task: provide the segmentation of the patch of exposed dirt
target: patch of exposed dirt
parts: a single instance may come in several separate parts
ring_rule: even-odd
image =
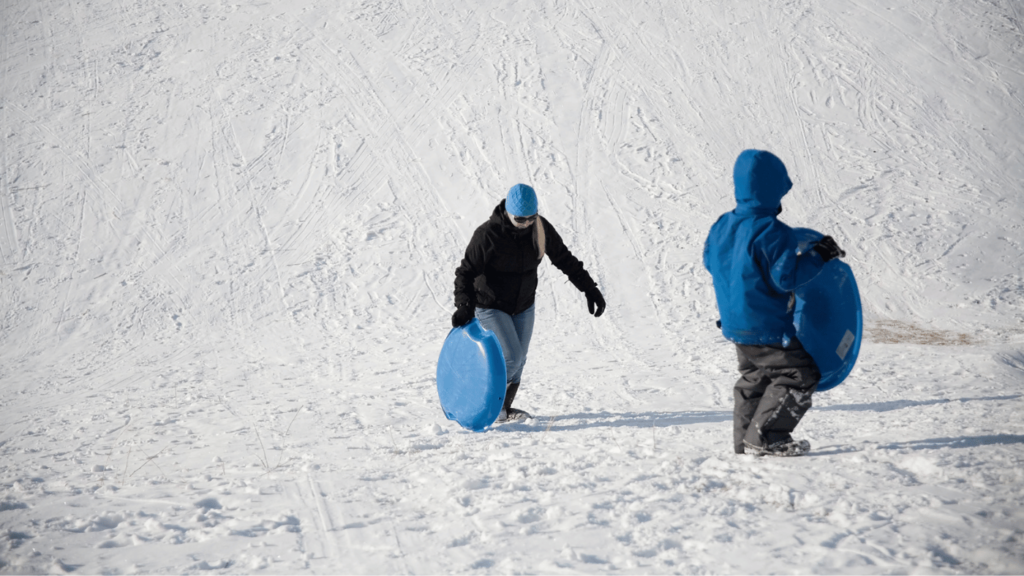
[[[967,334],[951,331],[927,329],[905,322],[891,320],[873,321],[865,326],[866,336],[868,340],[881,343],[897,343],[944,346],[966,346],[980,344],[979,340]]]

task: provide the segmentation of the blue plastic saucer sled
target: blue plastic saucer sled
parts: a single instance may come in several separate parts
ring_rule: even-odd
[[[839,259],[834,259],[826,263],[822,271],[810,282],[795,290],[796,303],[794,315],[797,337],[818,365],[822,377],[816,391],[825,391],[839,385],[849,374],[857,359],[862,338],[863,323],[860,296],[851,268]],[[802,253],[824,236],[819,232],[804,228],[797,228],[798,252]]]
[[[449,420],[454,420],[467,429],[479,432],[493,424],[500,412],[505,399],[506,387],[506,373],[504,356],[497,336],[492,332],[484,329],[475,317],[469,324],[450,331],[442,347],[437,367],[436,380],[441,407]]]

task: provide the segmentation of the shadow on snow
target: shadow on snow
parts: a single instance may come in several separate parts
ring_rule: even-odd
[[[951,399],[938,399],[918,401],[910,400],[902,400],[864,404],[852,404],[818,407],[814,407],[813,410],[822,411],[863,411],[884,412],[903,409],[905,408],[945,404],[955,402],[962,402],[1010,400],[1020,399],[1021,394],[1013,395],[971,398]]]
[[[662,428],[671,426],[726,422],[732,422],[732,411],[688,411],[686,412],[668,412],[616,413],[606,412],[565,414],[552,416],[537,416],[532,427],[540,426],[549,431],[565,431],[599,427],[617,427]],[[904,400],[863,404],[847,404],[812,408],[816,411],[862,411],[885,412],[908,408],[962,402],[1013,400],[1020,399],[1022,395],[1014,395],[953,399],[938,399],[918,401]],[[514,424],[511,429],[523,429]],[[846,451],[857,451],[857,447]]]
[[[969,448],[994,445],[1003,445],[1024,444],[1024,435],[996,434],[998,435],[970,436],[951,438],[938,438],[879,444],[871,448],[875,450],[926,450],[946,448]],[[832,446],[819,450],[815,450],[810,453],[811,456],[825,456],[867,451],[865,447],[851,446]]]
[[[530,428],[546,431],[570,431],[603,427],[614,428],[625,427],[648,428],[662,428],[674,426],[708,423],[732,422],[732,411],[692,411],[690,412],[674,412],[612,413],[606,412],[565,414],[552,416],[536,415]],[[522,427],[515,425],[510,427],[503,426],[499,429],[517,430],[522,432]]]

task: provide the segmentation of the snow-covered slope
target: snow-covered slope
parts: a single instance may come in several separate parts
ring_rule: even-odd
[[[618,2],[614,0],[364,1],[271,3],[10,0],[0,10],[0,572],[341,572],[362,573],[650,572],[1009,573],[1024,571],[1024,431],[1020,385],[1024,371],[1024,196],[1024,7],[1013,0]],[[730,441],[734,351],[713,326],[718,313],[699,254],[710,223],[732,207],[731,167],[740,150],[771,149],[786,162],[795,183],[782,219],[836,236],[858,276],[869,324],[860,362],[845,385],[821,395],[799,430],[816,448],[810,457],[782,461],[732,455]],[[598,281],[610,306],[600,320],[588,316],[584,298],[550,265],[543,266],[534,341],[518,403],[539,418],[474,435],[443,419],[433,386],[434,363],[449,325],[453,273],[471,233],[516,181],[537,187],[543,212]]]

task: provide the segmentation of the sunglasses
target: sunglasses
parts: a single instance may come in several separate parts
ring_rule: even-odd
[[[537,216],[536,214],[531,216],[513,216],[514,222],[518,224],[524,224],[532,222],[536,220]]]

